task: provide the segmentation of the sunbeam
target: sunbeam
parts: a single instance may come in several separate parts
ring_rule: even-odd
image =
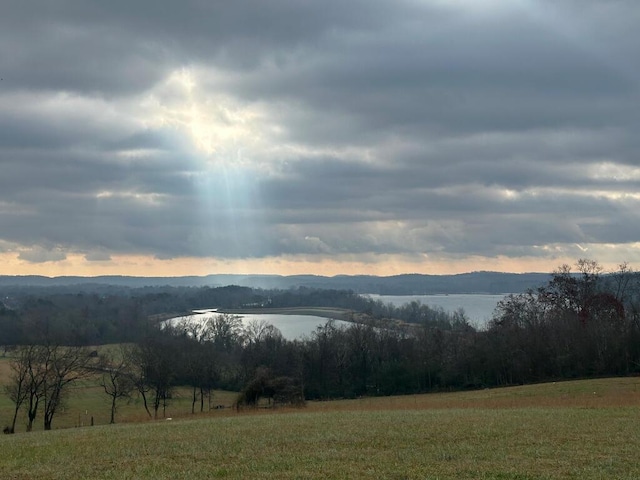
[[[257,153],[263,142],[263,116],[257,107],[242,105],[230,98],[213,93],[202,87],[195,72],[187,69],[181,69],[171,74],[163,85],[154,91],[147,104],[150,108],[146,123],[152,127],[173,129],[189,140],[181,154],[189,158],[189,166],[185,175],[192,190],[194,204],[191,211],[198,216],[199,227],[190,233],[185,242],[189,250],[185,255],[232,258],[237,259],[259,255],[262,250],[268,250],[264,236],[260,234],[264,225],[264,214],[258,214],[261,205],[260,180],[267,172],[266,167],[257,161]]]

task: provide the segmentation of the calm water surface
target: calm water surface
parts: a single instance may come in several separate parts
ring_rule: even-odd
[[[460,308],[464,310],[472,325],[482,329],[491,317],[498,302],[503,299],[506,295],[462,294],[436,295],[416,295],[400,296],[376,295],[370,294],[369,298],[398,306],[415,301],[433,307],[439,307],[446,311],[454,311]],[[326,323],[329,319],[321,317],[306,315],[258,314],[244,314],[240,316],[245,325],[252,320],[265,321],[271,324],[280,330],[284,338],[290,340],[299,339],[305,336],[309,336],[317,327]],[[217,313],[199,313],[186,317],[181,317],[166,321],[174,324],[186,318],[193,322],[203,322],[210,316]],[[350,325],[345,321],[335,320],[336,325]]]
[[[309,336],[317,327],[326,323],[330,319],[308,315],[292,315],[270,314],[243,314],[239,315],[245,327],[251,320],[265,321],[279,329],[285,339],[291,340],[298,339],[304,336]],[[214,313],[201,313],[185,317],[181,317],[168,320],[170,323],[174,324],[184,319],[189,319],[190,322],[204,322],[208,317],[218,314]],[[334,320],[335,324],[348,326],[350,323],[339,320]]]
[[[375,300],[380,300],[385,303],[391,303],[395,306],[399,306],[413,301],[417,301],[431,307],[440,307],[446,311],[452,312],[460,308],[464,310],[472,325],[482,328],[491,319],[493,312],[499,301],[503,299],[506,295],[476,294],[450,294],[448,295],[411,295],[401,296],[379,295],[368,295]]]

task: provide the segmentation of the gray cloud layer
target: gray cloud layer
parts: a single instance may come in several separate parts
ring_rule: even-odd
[[[297,254],[313,258],[341,254],[371,258],[371,254],[431,255],[445,257],[578,255],[584,245],[620,245],[627,261],[640,237],[639,88],[640,5],[631,1],[472,1],[232,2],[8,1],[3,4],[0,36],[0,250],[18,252],[21,259],[34,263],[60,260],[68,253],[82,253],[90,261],[108,261],[114,254],[143,254],[164,258],[187,257],[252,258]]]

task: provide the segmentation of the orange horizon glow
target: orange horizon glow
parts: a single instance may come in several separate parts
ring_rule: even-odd
[[[458,259],[424,259],[417,261],[399,256],[381,255],[373,262],[345,259],[325,259],[315,262],[308,259],[292,257],[273,257],[261,259],[248,259],[226,260],[207,258],[196,258],[158,259],[151,256],[113,256],[109,261],[88,261],[81,255],[70,255],[64,260],[53,262],[33,263],[18,259],[15,255],[0,254],[3,266],[1,275],[38,275],[50,277],[65,276],[93,277],[107,275],[149,277],[205,276],[210,274],[271,275],[319,275],[323,276],[352,275],[390,276],[404,274],[450,275],[480,271],[490,271],[512,273],[551,272],[562,264],[575,265],[576,259],[568,258],[546,258],[470,257]],[[603,265],[606,271],[613,271],[617,265]]]

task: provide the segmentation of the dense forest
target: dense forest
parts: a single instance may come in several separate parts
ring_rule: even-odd
[[[595,261],[579,260],[576,271],[565,265],[556,270],[546,284],[521,294],[510,295],[499,303],[489,324],[480,330],[470,325],[463,311],[447,312],[414,302],[397,308],[348,291],[303,288],[284,290],[263,290],[244,287],[127,289],[107,295],[80,293],[33,294],[18,290],[7,296],[0,312],[1,345],[14,345],[14,358],[50,358],[60,348],[88,353],[86,346],[107,343],[123,343],[121,355],[97,359],[91,365],[107,376],[115,402],[124,389],[142,395],[149,415],[158,415],[176,386],[192,386],[194,407],[205,408],[204,400],[211,389],[224,388],[242,392],[237,404],[254,404],[261,395],[291,403],[312,399],[346,398],[367,395],[386,395],[499,386],[592,376],[627,375],[640,372],[640,277],[625,264],[615,273],[605,274]],[[164,325],[153,316],[169,312],[182,313],[198,307],[239,308],[258,304],[266,307],[327,306],[352,310],[368,321],[341,326],[330,320],[303,339],[287,341],[276,328],[262,321],[243,324],[239,318],[228,314],[214,314],[203,324]],[[14,360],[14,381],[17,377],[19,362]],[[14,388],[12,398],[20,397]],[[42,349],[34,354],[34,345]]]

